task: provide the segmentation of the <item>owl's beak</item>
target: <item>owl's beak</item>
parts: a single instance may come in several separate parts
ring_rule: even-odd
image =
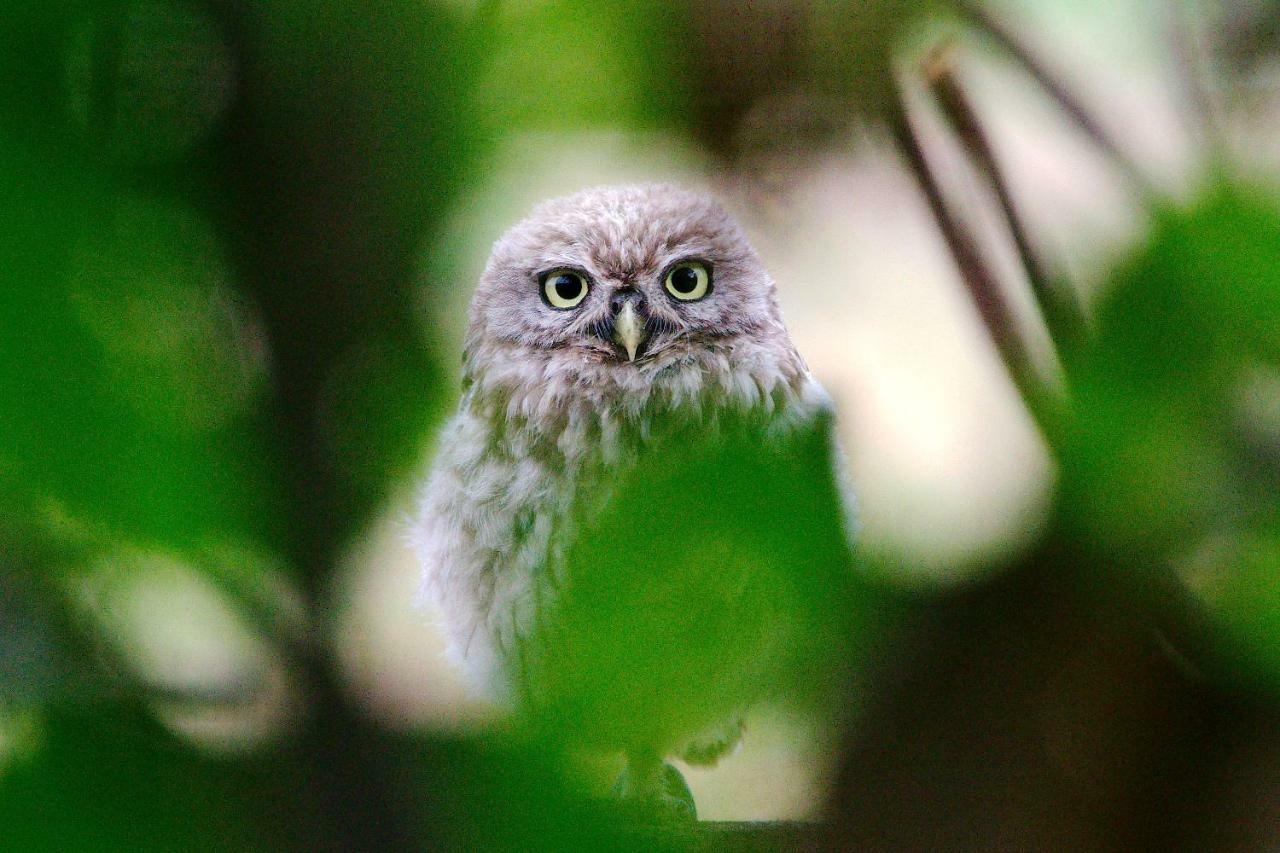
[[[630,299],[625,301],[614,322],[614,341],[626,350],[629,361],[634,361],[637,353],[645,337],[645,324],[636,311],[634,301]]]

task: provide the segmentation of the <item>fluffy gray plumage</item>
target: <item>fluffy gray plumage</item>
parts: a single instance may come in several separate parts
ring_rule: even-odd
[[[440,604],[452,653],[481,690],[500,701],[517,702],[537,686],[524,683],[519,647],[537,634],[545,603],[566,582],[564,556],[580,521],[605,504],[618,480],[670,426],[693,423],[714,424],[720,411],[747,412],[778,435],[812,423],[830,404],[793,345],[781,320],[773,283],[738,226],[713,199],[670,185],[602,187],[543,203],[496,242],[473,299],[464,355],[464,394],[457,413],[444,429],[432,471],[421,493],[416,537],[428,590]],[[614,745],[712,762],[740,733],[736,708],[724,708],[726,735],[708,736],[689,731],[681,742]],[[710,291],[701,299],[683,302],[663,283],[668,272],[683,262],[701,263],[710,273]],[[543,277],[557,270],[574,271],[590,288],[580,304],[568,309],[554,307],[545,296]]]

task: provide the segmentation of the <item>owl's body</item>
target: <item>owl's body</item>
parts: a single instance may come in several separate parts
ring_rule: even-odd
[[[527,658],[565,589],[575,583],[567,560],[581,529],[606,510],[620,485],[665,439],[682,431],[713,435],[726,416],[755,425],[764,443],[814,426],[830,404],[790,341],[779,315],[772,284],[737,227],[713,201],[667,185],[596,189],[544,204],[498,242],[476,293],[464,360],[464,394],[458,412],[444,430],[432,472],[422,493],[416,537],[429,589],[440,605],[451,650],[480,689],[495,699],[516,705],[537,700],[541,685]],[[712,759],[716,750],[699,743],[699,731],[662,733],[668,743],[612,743],[619,749],[688,750]],[[759,648],[767,648],[776,625],[758,625]],[[714,537],[715,523],[691,519]],[[735,653],[725,650],[723,666],[736,666]],[[741,654],[759,654],[750,642]]]

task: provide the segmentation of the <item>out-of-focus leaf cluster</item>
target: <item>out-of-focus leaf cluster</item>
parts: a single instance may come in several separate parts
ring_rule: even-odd
[[[707,731],[759,701],[828,702],[844,688],[850,654],[866,625],[856,618],[873,609],[868,592],[857,587],[851,570],[850,523],[841,492],[829,413],[783,432],[725,414],[711,423],[697,423],[657,437],[636,470],[612,484],[615,494],[603,511],[583,516],[583,527],[558,566],[555,591],[539,604],[538,626],[521,648],[535,721],[555,739],[598,744],[646,744],[674,750],[695,733]]]
[[[443,358],[430,350],[446,290],[471,287],[418,269],[419,244],[443,222],[458,191],[481,176],[493,142],[523,132],[613,126],[670,132],[728,160],[755,144],[805,151],[857,119],[880,121],[894,98],[895,48],[951,2],[603,4],[268,3],[73,0],[9,10],[0,26],[0,593],[0,838],[19,849],[316,849],[363,810],[404,821],[411,843],[475,849],[654,848],[590,812],[558,779],[555,763],[497,746],[388,738],[368,721],[298,734],[342,698],[302,680],[294,653],[318,640],[324,665],[324,596],[340,553],[417,464],[431,424],[452,399]],[[1087,552],[1099,587],[1166,575],[1210,617],[1198,650],[1170,640],[1225,683],[1280,687],[1280,532],[1276,501],[1280,462],[1280,225],[1275,194],[1220,181],[1194,202],[1155,210],[1149,238],[1107,283],[1091,339],[1062,349],[1072,401],[1063,434],[1050,436],[1062,466],[1058,526]],[[888,597],[851,568],[826,421],[766,441],[752,428],[677,432],[626,480],[565,556],[567,588],[527,660],[536,676],[532,718],[554,741],[640,735],[664,743],[761,697],[832,698],[877,641]],[[267,736],[220,756],[194,746],[201,724],[213,729],[272,687],[283,696]],[[225,628],[213,645],[259,653],[203,659],[225,679],[189,671],[186,651],[213,625]],[[148,634],[145,607],[178,593],[203,603]],[[341,773],[364,766],[389,786],[371,793]],[[350,810],[333,809],[333,791],[351,795]]]
[[[1275,551],[1280,510],[1277,503],[1279,435],[1267,415],[1277,404],[1280,333],[1280,207],[1271,195],[1223,182],[1186,207],[1158,211],[1147,245],[1118,269],[1099,308],[1095,339],[1070,360],[1075,420],[1064,442],[1065,506],[1075,535],[1105,556],[1103,565],[1174,574],[1208,611],[1217,631],[1207,641],[1273,687],[1276,677],[1273,634],[1280,554]]]
[[[6,211],[0,237],[0,794],[5,843],[25,849],[312,849],[326,835],[325,782],[310,783],[308,767],[328,760],[305,729],[333,695],[318,695],[306,671],[327,654],[315,630],[337,547],[363,526],[415,463],[443,392],[420,326],[413,263],[418,241],[469,167],[475,148],[455,114],[468,67],[449,58],[458,16],[410,3],[350,15],[289,4],[247,12],[223,4],[170,0],[74,1],[10,9],[0,24],[0,198]]]

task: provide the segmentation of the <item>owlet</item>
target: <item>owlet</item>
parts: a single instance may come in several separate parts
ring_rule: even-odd
[[[847,573],[851,523],[827,396],[809,372],[782,323],[772,281],[736,223],[712,199],[668,184],[596,188],[544,203],[497,241],[474,295],[464,352],[464,391],[458,411],[445,428],[421,497],[415,535],[429,592],[440,605],[451,652],[480,690],[520,711],[539,730],[567,743],[622,751],[628,759],[617,793],[692,813],[692,798],[667,756],[711,764],[739,739],[742,709],[785,688],[798,675],[815,678],[811,650],[834,646],[842,629],[832,607]]]

